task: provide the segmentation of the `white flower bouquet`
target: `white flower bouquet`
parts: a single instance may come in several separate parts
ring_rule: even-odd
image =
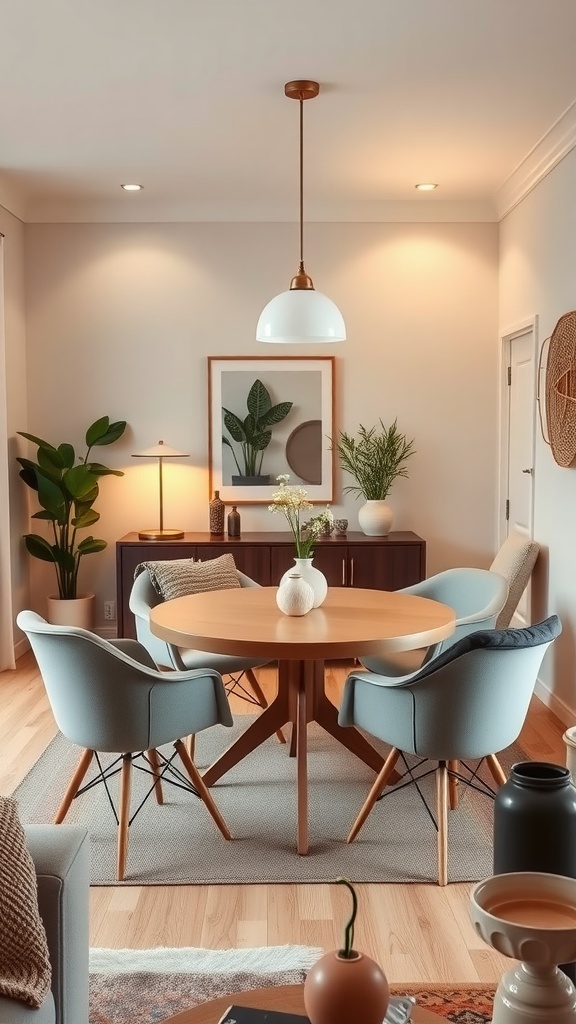
[[[319,537],[324,533],[327,527],[332,526],[334,519],[333,515],[329,507],[306,523],[301,523],[300,518],[301,512],[313,508],[305,488],[298,486],[289,486],[289,474],[281,474],[276,479],[279,486],[272,496],[272,504],[268,506],[270,511],[274,513],[282,512],[286,517],[295,541],[296,557],[301,558],[312,558],[314,546]],[[305,536],[301,535],[305,528]]]

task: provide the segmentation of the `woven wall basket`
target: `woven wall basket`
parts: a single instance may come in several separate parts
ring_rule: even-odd
[[[549,441],[555,461],[561,466],[566,467],[570,466],[576,456],[576,310],[564,314],[558,321],[550,338],[546,368],[545,384],[546,418]]]

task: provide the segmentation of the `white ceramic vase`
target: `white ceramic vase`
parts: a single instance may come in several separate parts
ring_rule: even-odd
[[[310,585],[304,580],[299,572],[291,570],[287,577],[282,579],[276,594],[276,601],[279,608],[284,614],[291,616],[301,616],[307,614],[314,606],[314,594]]]
[[[359,524],[364,534],[370,536],[386,536],[389,532],[392,526],[393,516],[392,510],[385,500],[367,500],[363,506],[359,509],[358,517]]]
[[[328,584],[326,578],[323,573],[312,564],[312,558],[294,558],[295,568],[287,570],[282,577],[280,581],[280,586],[292,572],[298,572],[306,582],[311,586],[314,596],[314,608],[318,607],[322,604],[326,597],[328,588]]]
[[[79,627],[89,630],[93,630],[95,597],[91,592],[80,596],[75,599],[61,599],[55,595],[47,597],[47,618],[49,623],[58,625]]]

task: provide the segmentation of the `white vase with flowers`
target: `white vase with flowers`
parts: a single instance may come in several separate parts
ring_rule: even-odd
[[[328,584],[325,576],[312,562],[316,542],[333,523],[333,515],[328,505],[324,511],[311,519],[306,524],[301,523],[301,512],[313,508],[305,488],[298,486],[289,486],[289,475],[283,474],[277,477],[278,488],[273,494],[269,510],[274,513],[281,512],[285,515],[294,538],[296,553],[294,559],[296,570],[312,588],[314,595],[314,608],[319,607],[326,598]],[[293,567],[285,573],[280,581],[280,585],[295,571]],[[305,525],[306,530],[301,529]]]

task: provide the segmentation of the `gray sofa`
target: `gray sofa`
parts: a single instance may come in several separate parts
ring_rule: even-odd
[[[33,858],[37,874],[39,910],[46,930],[52,970],[52,990],[39,1009],[33,1008],[18,1000],[0,997],[0,1024],[88,1024],[89,940],[89,837],[85,828],[69,825],[25,825],[27,846]]]

